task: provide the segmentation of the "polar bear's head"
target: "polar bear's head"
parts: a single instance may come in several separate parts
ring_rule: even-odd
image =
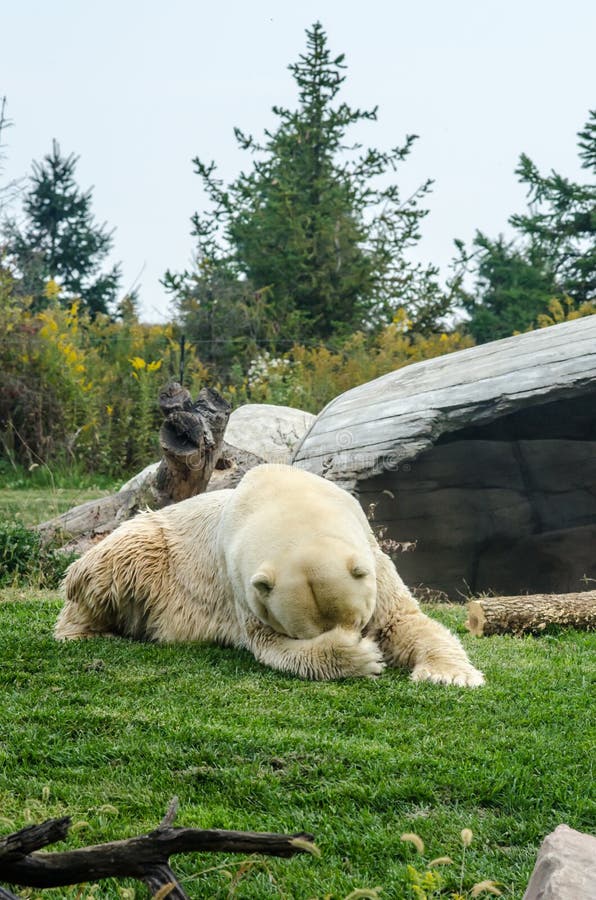
[[[376,576],[373,556],[365,546],[355,549],[339,539],[325,537],[314,543],[286,548],[282,554],[275,554],[263,560],[252,574],[246,589],[248,605],[257,618],[278,632],[293,638],[312,638],[337,626],[361,632],[372,617],[376,601]]]

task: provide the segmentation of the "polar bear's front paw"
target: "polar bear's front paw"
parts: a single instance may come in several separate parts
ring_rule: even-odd
[[[433,683],[469,687],[479,687],[485,683],[484,675],[470,664],[457,664],[445,662],[430,663],[426,662],[418,665],[412,670],[411,679],[416,682],[429,681]]]
[[[362,637],[359,633],[345,630],[339,627],[321,635],[318,639],[328,652],[333,678],[354,677],[372,677],[380,675],[385,667],[381,651],[377,644],[371,639],[367,637]]]

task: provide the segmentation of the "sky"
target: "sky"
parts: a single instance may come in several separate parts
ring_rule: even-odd
[[[420,135],[411,154],[395,177],[404,198],[430,176],[435,182],[415,259],[436,264],[447,275],[455,237],[470,243],[477,228],[492,236],[510,233],[507,217],[525,207],[525,194],[514,173],[520,153],[524,152],[545,172],[552,169],[572,178],[587,180],[578,163],[576,136],[596,104],[596,4],[591,0],[370,0],[304,0],[300,2],[155,0],[5,0],[0,18],[0,96],[5,95],[12,127],[3,134],[5,161],[0,183],[29,174],[32,161],[42,159],[56,138],[64,154],[78,154],[77,180],[82,189],[92,188],[95,219],[115,229],[112,259],[123,263],[122,293],[138,284],[143,320],[159,323],[171,315],[171,301],[159,282],[166,270],[181,271],[192,263],[191,215],[209,208],[191,159],[216,160],[219,174],[227,184],[250,165],[250,156],[235,145],[234,125],[258,138],[276,123],[272,105],[296,107],[296,88],[287,66],[305,50],[305,30],[318,20],[323,24],[332,54],[345,53],[348,70],[341,98],[360,108],[379,107],[377,122],[360,124],[350,137],[383,150],[402,143],[407,133]]]

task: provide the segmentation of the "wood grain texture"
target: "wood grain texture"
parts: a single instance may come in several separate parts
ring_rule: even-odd
[[[186,896],[169,864],[169,857],[174,854],[193,852],[258,853],[288,858],[300,853],[311,852],[313,835],[302,833],[292,835],[171,827],[179,805],[174,797],[160,826],[149,833],[136,837],[68,851],[38,853],[38,849],[65,838],[70,824],[70,818],[53,819],[36,826],[30,826],[0,839],[0,879],[14,885],[45,888],[62,886],[114,877],[131,877],[144,882],[154,896],[170,897],[174,900],[185,900]],[[13,899],[14,895],[0,887],[0,897]]]
[[[473,600],[468,603],[468,619],[465,626],[474,636],[486,636],[509,633],[518,634],[530,633],[539,634],[549,626],[572,627],[584,630],[592,630],[596,628],[596,590],[576,593],[509,596],[491,597]]]
[[[351,390],[334,399],[319,415],[293,454],[293,464],[344,482],[347,486],[386,470],[396,469],[403,461],[414,459],[434,445],[440,436],[469,426],[486,423],[524,407],[588,393],[596,389],[596,315],[549,327],[407,366]]]

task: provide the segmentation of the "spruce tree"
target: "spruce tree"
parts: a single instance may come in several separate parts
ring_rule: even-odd
[[[395,171],[409,153],[417,136],[409,134],[403,145],[385,152],[347,144],[346,131],[361,121],[376,121],[377,109],[352,109],[337,96],[345,80],[344,55],[332,56],[320,22],[307,31],[307,50],[290,68],[299,93],[297,109],[272,107],[279,124],[260,142],[236,128],[235,135],[240,148],[252,154],[252,166],[227,187],[218,179],[215,165],[193,160],[212,206],[209,214],[193,216],[193,233],[197,240],[197,271],[180,276],[166,275],[165,283],[175,293],[182,316],[193,298],[203,303],[207,281],[217,273],[246,296],[248,284],[258,298],[266,297],[269,320],[261,329],[276,331],[276,348],[295,340],[327,339],[389,319],[397,307],[405,306],[416,326],[429,329],[446,310],[449,302],[438,288],[435,269],[414,266],[407,261],[407,250],[418,240],[420,222],[427,212],[418,205],[432,185],[428,180],[404,202],[395,183],[387,185],[384,176]],[[235,291],[228,291],[228,304]]]
[[[546,314],[553,299],[562,301],[565,309],[578,309],[587,303],[596,302],[596,182],[579,184],[553,171],[544,176],[527,155],[522,154],[515,174],[527,188],[528,208],[524,213],[511,216],[509,220],[517,235],[510,243],[500,237],[494,240],[479,232],[475,236],[473,254],[467,255],[464,246],[459,242],[460,254],[475,276],[474,288],[459,293],[462,304],[471,317],[467,328],[478,342],[496,339],[535,327],[541,314]],[[579,154],[583,168],[596,176],[596,112],[592,111],[586,125],[578,135]]]
[[[34,306],[38,308],[45,304],[45,286],[50,279],[54,280],[62,287],[61,298],[66,303],[78,297],[91,313],[107,313],[115,299],[120,279],[120,270],[117,264],[104,273],[102,264],[112,248],[112,233],[95,222],[91,209],[93,191],[82,192],[76,183],[75,174],[78,156],[62,156],[57,142],[53,141],[51,152],[44,157],[42,162],[34,162],[29,187],[23,200],[24,222],[21,228],[13,219],[5,227],[5,244],[18,276],[20,292],[34,297]]]

